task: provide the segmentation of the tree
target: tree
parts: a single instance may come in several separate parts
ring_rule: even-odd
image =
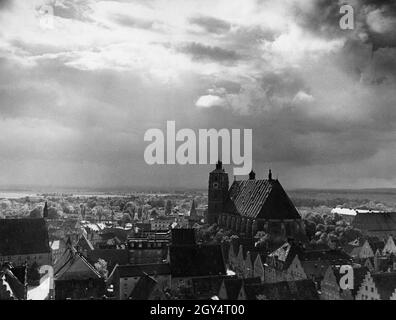
[[[104,260],[99,258],[98,262],[94,264],[95,269],[97,270],[104,279],[107,279],[108,275],[107,262]]]
[[[172,204],[171,200],[167,200],[165,209],[165,213],[166,215],[170,215],[172,211]]]
[[[35,286],[39,285],[40,281],[40,276],[38,263],[34,262],[28,267],[27,274],[28,285],[29,284]]]

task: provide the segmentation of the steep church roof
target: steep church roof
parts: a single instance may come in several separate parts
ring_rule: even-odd
[[[225,205],[225,210],[226,212],[240,215],[244,217],[256,219],[273,219],[277,220],[300,219],[301,217],[294,205],[286,193],[278,180],[274,180],[272,179],[260,180],[250,179],[248,180],[234,181],[229,191],[229,197]]]

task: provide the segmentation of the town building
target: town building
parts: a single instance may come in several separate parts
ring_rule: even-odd
[[[67,299],[78,300],[82,300],[102,297],[105,293],[105,282],[98,270],[88,262],[84,256],[75,249],[69,245],[54,267],[54,276],[55,298],[57,300],[63,300]]]
[[[396,272],[385,272],[383,273],[367,273],[358,291],[356,296],[356,300],[396,300]]]
[[[366,275],[370,271],[365,267],[355,266],[351,266],[353,269],[353,283],[348,285],[352,287],[345,289],[340,286],[341,277],[343,276],[340,272],[340,266],[331,265],[328,268],[321,283],[321,296],[320,296],[322,300],[354,300],[361,285]]]
[[[113,284],[114,288],[114,294],[116,299],[124,300],[128,300],[132,294],[132,299],[136,297],[136,292],[133,294],[135,288],[139,283],[139,281],[149,275],[150,279],[156,281],[155,288],[158,290],[163,292],[171,287],[171,273],[169,264],[165,263],[159,263],[157,264],[124,265],[116,265],[113,272],[109,277],[108,282]],[[150,282],[150,287],[154,283],[147,279],[143,282]]]
[[[51,252],[46,221],[42,218],[25,218],[23,219],[0,219],[0,263],[9,262],[16,266],[24,265],[26,261],[30,265],[34,262],[38,265],[51,265],[52,261]]]

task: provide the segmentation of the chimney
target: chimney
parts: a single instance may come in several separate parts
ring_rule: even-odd
[[[249,174],[249,180],[255,180],[255,172],[252,170]]]
[[[271,169],[269,169],[268,180],[270,180],[271,182],[272,178],[272,173]]]
[[[216,164],[216,170],[221,170],[222,168],[222,161],[218,160],[218,162]]]

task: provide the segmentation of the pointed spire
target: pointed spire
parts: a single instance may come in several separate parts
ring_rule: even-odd
[[[216,164],[216,168],[217,170],[221,170],[222,168],[222,162],[223,161],[219,160],[218,161]]]
[[[46,200],[45,203],[43,211],[43,218],[48,218],[48,205]]]
[[[268,180],[270,180],[271,182],[272,178],[272,173],[271,169],[269,169]]]
[[[249,180],[255,180],[256,173],[255,175],[255,173],[252,169],[251,172],[249,174]]]

